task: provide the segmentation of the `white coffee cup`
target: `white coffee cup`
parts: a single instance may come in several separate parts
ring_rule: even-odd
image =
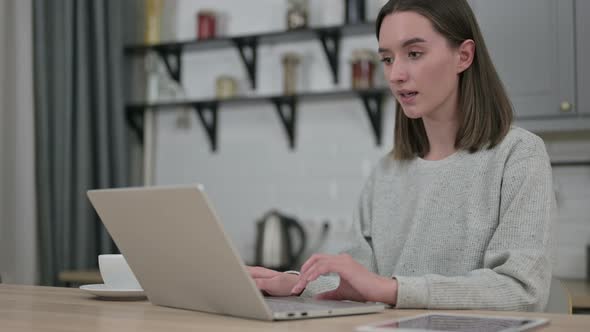
[[[122,254],[104,254],[98,256],[99,270],[106,287],[114,289],[137,290],[141,290],[142,288]]]

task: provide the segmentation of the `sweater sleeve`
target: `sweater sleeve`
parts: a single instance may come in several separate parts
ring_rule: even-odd
[[[363,265],[371,272],[377,272],[377,266],[372,246],[371,231],[371,205],[373,193],[374,171],[365,184],[360,196],[358,205],[354,214],[349,236],[350,242],[349,246],[343,252],[352,256],[355,260]],[[340,278],[336,275],[320,276],[317,280],[308,284],[301,296],[309,297],[338,288]]]
[[[474,270],[463,276],[446,276],[431,274],[416,277],[394,276],[398,282],[397,308],[457,309],[474,309],[542,311],[547,302],[551,277],[550,244],[550,228],[555,210],[555,204],[550,163],[546,152],[517,160],[505,167],[502,182],[498,225],[484,253],[482,269]]]

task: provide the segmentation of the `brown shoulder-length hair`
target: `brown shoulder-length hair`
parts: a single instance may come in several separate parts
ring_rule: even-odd
[[[460,123],[454,148],[475,152],[485,147],[492,148],[501,142],[508,132],[512,123],[513,109],[504,87],[496,71],[486,46],[481,32],[472,10],[466,0],[390,0],[383,6],[378,15],[376,23],[377,40],[384,17],[396,12],[409,11],[417,13],[429,19],[435,30],[444,36],[452,47],[459,47],[465,40],[472,39],[475,44],[475,54],[471,66],[460,74],[459,85],[459,105]],[[430,147],[422,119],[411,119],[406,116],[396,100],[396,112],[393,155],[396,160],[408,160],[417,157],[423,157],[429,152]]]

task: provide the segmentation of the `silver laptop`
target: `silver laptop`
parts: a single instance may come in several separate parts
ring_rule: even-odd
[[[372,313],[382,311],[385,305],[342,301],[323,301],[297,297],[263,297],[250,276],[200,185],[178,187],[153,187],[95,190],[88,191],[88,196],[92,204],[153,304],[172,307],[263,320],[279,320]]]

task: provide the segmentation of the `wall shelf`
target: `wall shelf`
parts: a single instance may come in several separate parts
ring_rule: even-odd
[[[227,36],[203,40],[195,39],[154,44],[139,44],[126,46],[124,50],[126,56],[143,56],[149,53],[155,53],[161,58],[171,78],[181,85],[182,55],[186,52],[198,52],[228,48],[236,49],[245,68],[253,91],[257,85],[257,74],[258,47],[262,45],[270,45],[315,40],[320,42],[335,84],[339,82],[340,43],[343,36],[366,35],[374,32],[375,22],[360,23],[321,27],[317,27],[234,36]],[[291,149],[295,149],[298,103],[302,100],[306,100],[354,97],[360,98],[369,120],[377,144],[381,146],[382,136],[383,100],[390,91],[386,87],[366,90],[349,90],[302,93],[291,96],[278,95],[264,96],[240,97],[220,100],[216,99],[204,100],[188,100],[148,104],[144,103],[127,104],[127,121],[143,144],[144,117],[145,111],[159,111],[190,107],[195,110],[209,140],[212,152],[218,150],[218,114],[220,107],[253,103],[269,102],[274,106],[285,132]]]
[[[590,167],[590,160],[565,160],[561,161],[552,161],[551,164],[552,167]]]
[[[204,51],[235,47],[236,48],[245,67],[252,89],[256,88],[257,49],[259,45],[268,45],[318,39],[320,41],[329,66],[332,73],[334,83],[338,83],[340,43],[342,37],[367,34],[374,32],[375,22],[362,23],[323,27],[316,27],[292,30],[236,36],[232,36],[203,40],[196,39],[172,42],[166,42],[148,45],[144,44],[130,45],[125,47],[125,54],[142,56],[149,52],[154,52],[162,58],[171,77],[181,85],[182,52]]]
[[[377,145],[381,145],[382,141],[383,102],[386,96],[390,93],[388,87],[363,90],[347,90],[320,92],[308,92],[289,96],[279,95],[240,97],[225,99],[188,100],[157,103],[133,103],[126,106],[128,123],[138,136],[139,140],[143,141],[143,115],[148,111],[172,111],[189,107],[195,110],[202,125],[207,134],[212,152],[217,150],[218,113],[221,106],[256,104],[267,102],[273,104],[286,133],[291,150],[295,148],[295,131],[297,119],[298,101],[325,100],[347,98],[360,98],[362,102],[374,134]]]

